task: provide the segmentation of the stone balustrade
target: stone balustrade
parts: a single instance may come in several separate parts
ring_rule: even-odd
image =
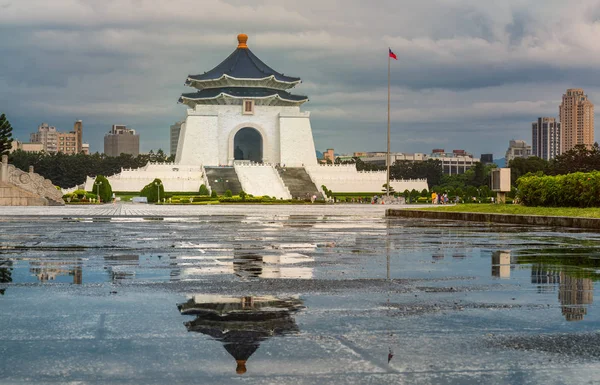
[[[33,167],[29,167],[29,172],[23,171],[8,163],[8,156],[3,155],[0,170],[0,181],[2,188],[1,205],[64,205],[62,198],[62,192],[55,187],[51,181],[34,172]]]

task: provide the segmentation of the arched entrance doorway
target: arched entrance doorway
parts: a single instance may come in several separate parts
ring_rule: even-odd
[[[256,129],[249,127],[244,127],[235,134],[234,141],[234,160],[245,160],[262,163],[263,159],[263,140],[261,134]]]

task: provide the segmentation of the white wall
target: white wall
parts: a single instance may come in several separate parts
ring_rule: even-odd
[[[178,192],[193,192],[198,191],[201,184],[203,184],[203,172],[201,166],[191,166],[179,165],[171,163],[158,163],[156,164],[150,164],[138,169],[122,169],[120,173],[107,177],[113,191],[139,191],[145,186],[150,183],[156,178],[161,179],[165,191]],[[95,191],[94,182],[95,178],[87,176],[85,187],[85,191]]]
[[[279,120],[280,130],[280,150],[281,154],[280,163],[292,167],[317,165],[316,155],[311,126],[308,112],[303,114],[287,115],[282,114]]]
[[[300,107],[262,106],[255,106],[255,113],[251,115],[242,115],[242,106],[236,105],[198,105],[193,109],[188,109],[186,121],[181,129],[179,143],[177,151],[176,163],[211,166],[233,164],[233,140],[236,132],[240,129],[246,127],[251,127],[260,132],[263,138],[263,162],[268,163],[284,163],[288,165],[317,164],[309,113],[300,111]]]
[[[203,164],[210,165],[219,165],[219,150],[218,146],[219,142],[218,130],[219,118],[216,114],[209,111],[193,112],[189,109],[185,125],[182,126],[176,159],[176,163],[191,165],[199,165]]]
[[[317,165],[319,166],[307,167],[307,171],[319,186],[324,185],[330,190],[334,192],[382,192],[383,186],[387,181],[385,171],[365,172],[357,172],[355,165]],[[402,192],[407,189],[421,191],[428,188],[426,179],[419,179],[417,180],[390,180],[390,184],[395,191]]]

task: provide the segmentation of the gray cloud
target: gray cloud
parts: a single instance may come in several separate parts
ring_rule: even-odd
[[[543,6],[536,0],[508,0],[493,3],[476,0],[438,0],[404,1],[382,0],[375,2],[306,0],[300,5],[294,0],[226,1],[179,0],[168,2],[145,0],[94,1],[56,0],[3,0],[0,5],[0,48],[4,54],[0,64],[0,110],[9,114],[18,138],[25,139],[43,120],[67,131],[75,119],[84,119],[84,136],[95,150],[102,151],[102,138],[113,123],[127,123],[141,132],[143,149],[168,148],[168,126],[185,115],[185,107],[175,104],[179,94],[190,90],[182,86],[187,75],[208,71],[235,49],[235,35],[241,31],[250,35],[249,46],[264,61],[287,74],[301,76],[305,82],[295,92],[311,97],[305,108],[313,112],[312,124],[317,148],[335,147],[338,152],[384,149],[385,143],[387,48],[391,47],[400,59],[392,64],[393,150],[427,152],[433,147],[464,148],[475,153],[492,152],[501,157],[511,138],[530,139],[530,123],[539,115],[556,116],[561,95],[569,87],[583,87],[594,102],[600,100],[600,47],[595,43],[600,35],[600,0],[582,0],[575,2],[545,0]]]

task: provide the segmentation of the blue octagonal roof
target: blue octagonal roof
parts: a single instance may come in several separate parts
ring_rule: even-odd
[[[263,62],[247,48],[237,48],[233,53],[217,66],[211,70],[203,74],[197,75],[191,75],[187,78],[200,81],[207,80],[215,80],[220,78],[224,75],[234,78],[241,79],[263,79],[272,76],[279,81],[293,83],[300,82],[300,78],[287,76],[274,70]]]

